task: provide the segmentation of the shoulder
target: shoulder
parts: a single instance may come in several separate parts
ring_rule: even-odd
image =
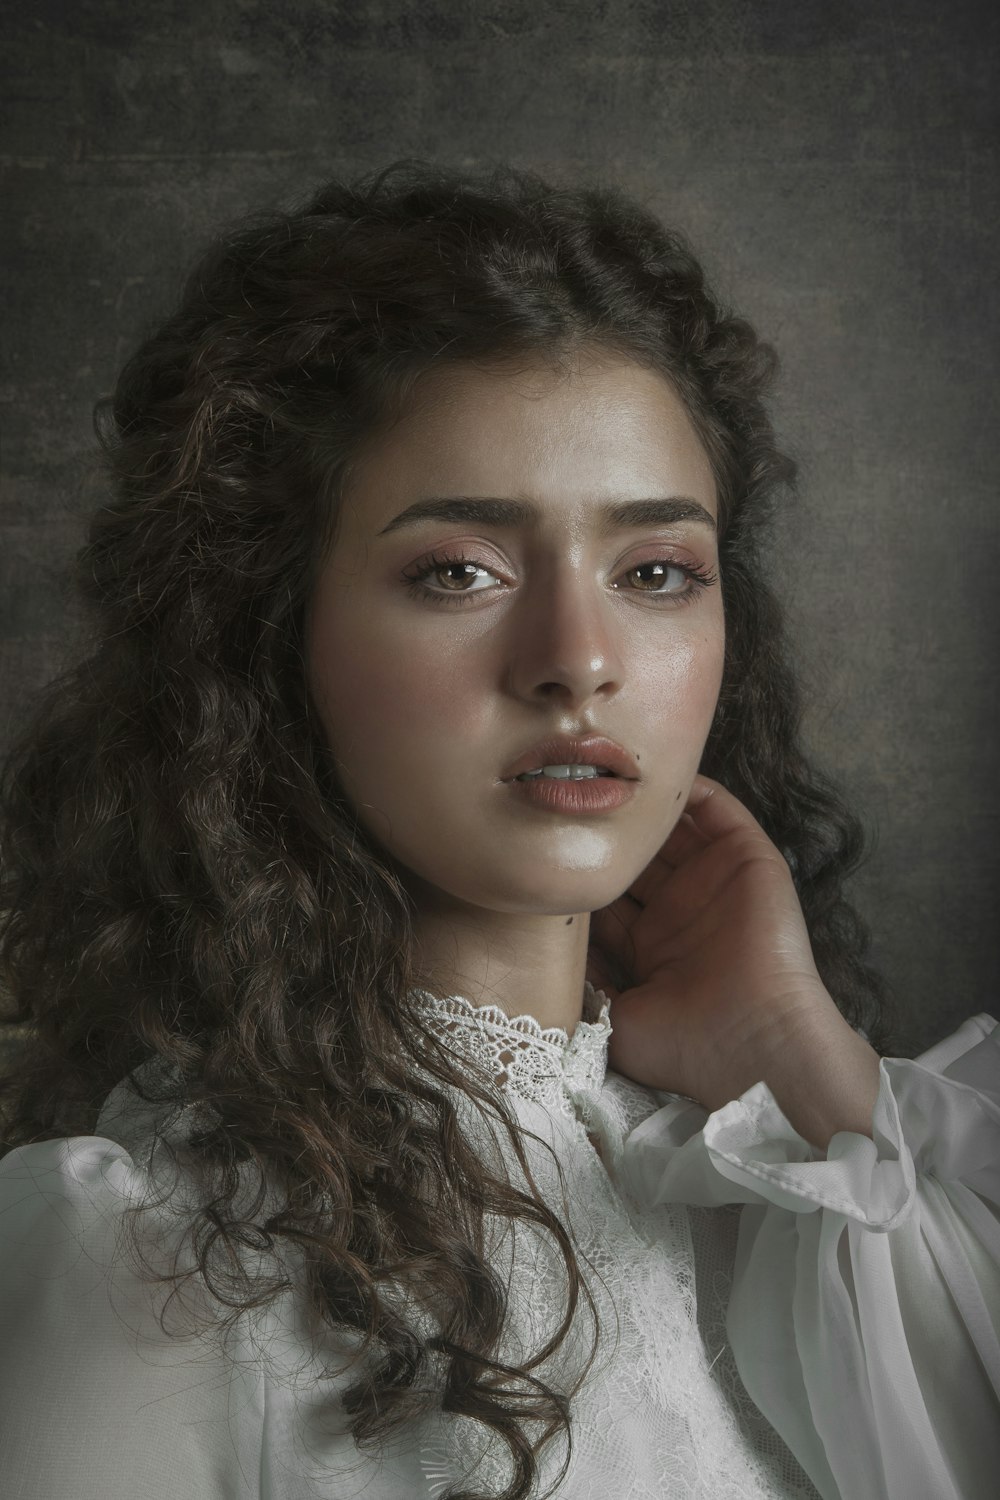
[[[205,1123],[200,1112],[169,1091],[158,1096],[154,1089],[172,1081],[167,1070],[154,1058],[118,1082],[101,1107],[93,1134],[54,1138],[19,1147],[0,1158],[0,1255],[7,1266],[12,1256],[34,1247],[50,1261],[69,1258],[84,1244],[92,1248],[118,1231],[129,1207],[170,1202],[175,1210],[190,1210],[196,1203],[188,1173],[180,1169],[175,1148],[184,1145],[193,1126]]]
[[[134,1073],[118,1083],[101,1108],[94,1133],[53,1138],[18,1147],[0,1158],[0,1296],[9,1310],[19,1296],[29,1299],[92,1295],[101,1284],[144,1279],[153,1262],[178,1250],[198,1204],[197,1184],[180,1164],[175,1147],[183,1143],[191,1114],[168,1098],[147,1100],[133,1088]],[[152,1075],[146,1066],[136,1073],[148,1082]],[[166,1269],[166,1259],[156,1269]]]
[[[9,1295],[15,1283],[79,1271],[94,1266],[95,1252],[116,1233],[124,1208],[146,1189],[145,1174],[137,1169],[125,1147],[107,1138],[96,1136],[78,1136],[38,1142],[12,1150],[0,1160],[0,1263],[4,1293]]]
[[[221,1500],[251,1500],[260,1446],[260,1374],[249,1361],[239,1366],[209,1342],[173,1335],[183,1328],[172,1305],[167,1317],[162,1290],[137,1275],[123,1240],[126,1210],[149,1191],[148,1175],[122,1144],[103,1136],[77,1136],[32,1143],[0,1158],[0,1425],[6,1462],[20,1478],[13,1491],[25,1500],[74,1495],[79,1500],[170,1500],[177,1495],[218,1495]],[[166,1223],[155,1211],[157,1238]]]

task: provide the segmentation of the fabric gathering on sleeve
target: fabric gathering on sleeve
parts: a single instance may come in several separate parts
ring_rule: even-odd
[[[387,1449],[379,1466],[378,1490],[372,1490],[372,1464],[360,1459],[344,1424],[329,1419],[344,1381],[329,1373],[337,1345],[315,1349],[306,1334],[296,1294],[281,1295],[266,1310],[240,1317],[223,1339],[183,1328],[191,1307],[206,1307],[203,1288],[167,1306],[122,1251],[122,1216],[125,1206],[149,1196],[151,1186],[146,1149],[132,1156],[121,1144],[99,1136],[77,1136],[23,1146],[0,1158],[0,1465],[5,1500],[286,1500],[326,1500],[363,1494],[402,1500],[426,1494],[418,1455],[407,1442]],[[155,1208],[147,1232],[165,1248],[178,1242],[185,1215]]]
[[[848,1131],[835,1134],[823,1154],[797,1134],[763,1082],[710,1115],[693,1102],[667,1096],[624,1142],[621,1171],[630,1191],[644,1204],[742,1205],[726,1330],[737,1368],[750,1396],[798,1458],[825,1500],[987,1500],[994,1493],[1000,1468],[1000,1032],[993,1017],[972,1016],[951,1036],[915,1060],[882,1058],[872,1138]]]
[[[237,1500],[256,1494],[260,1411],[256,1382],[202,1343],[169,1339],[157,1325],[152,1305],[119,1259],[121,1210],[143,1186],[141,1173],[121,1146],[105,1138],[79,1136],[33,1144],[10,1152],[0,1162],[0,1422],[5,1493],[24,1500],[175,1500],[178,1495]]]

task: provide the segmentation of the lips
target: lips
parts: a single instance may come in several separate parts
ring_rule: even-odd
[[[622,779],[640,780],[638,767],[630,754],[619,743],[597,734],[581,737],[557,735],[538,742],[523,753],[502,774],[501,781],[512,780],[525,772],[535,770],[546,765],[591,765],[605,768]]]

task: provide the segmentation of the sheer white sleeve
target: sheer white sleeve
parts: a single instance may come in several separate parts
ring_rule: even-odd
[[[260,1422],[254,1388],[200,1345],[169,1340],[156,1323],[151,1305],[116,1258],[122,1206],[141,1175],[121,1146],[99,1137],[80,1136],[34,1144],[11,1152],[0,1161],[0,1427],[5,1493],[23,1500],[173,1500],[179,1495],[237,1500],[256,1495]]]
[[[0,1159],[0,1470],[4,1500],[279,1500],[355,1500],[409,1500],[428,1493],[412,1441],[390,1441],[376,1463],[357,1451],[338,1405],[347,1377],[341,1368],[347,1345],[338,1337],[313,1337],[304,1326],[299,1289],[292,1287],[265,1309],[241,1316],[219,1336],[206,1336],[189,1315],[205,1313],[211,1299],[198,1278],[186,1279],[175,1298],[137,1274],[122,1235],[125,1205],[149,1197],[153,1174],[143,1164],[147,1154],[100,1136],[77,1136],[24,1146]],[[180,1207],[152,1207],[142,1241],[157,1248],[153,1269],[169,1269],[190,1217]],[[182,1253],[181,1269],[190,1269],[192,1256]]]
[[[630,1190],[641,1203],[743,1204],[726,1329],[737,1367],[750,1395],[828,1500],[986,1500],[1000,1476],[1000,1031],[991,1015],[971,1017],[959,1030],[916,1060],[882,1058],[872,1138],[851,1132],[836,1133],[824,1155],[798,1135],[763,1082],[711,1115],[693,1102],[658,1094],[662,1106],[631,1132],[624,1145],[622,1169]]]

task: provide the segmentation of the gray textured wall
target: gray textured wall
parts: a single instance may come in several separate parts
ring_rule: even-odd
[[[620,182],[693,237],[718,285],[778,344],[785,366],[777,420],[803,465],[804,500],[782,523],[775,549],[810,694],[808,740],[879,832],[876,852],[855,888],[904,1016],[899,1051],[922,1048],[973,1011],[998,1011],[996,420],[997,51],[999,7],[970,0],[656,4],[650,0],[400,4],[393,0],[207,0],[203,3],[135,4],[133,0],[38,0],[7,10],[4,22],[6,339],[3,399],[0,746],[9,742],[32,687],[74,653],[76,621],[61,578],[98,494],[90,411],[144,327],[169,307],[188,261],[221,224],[251,207],[288,204],[323,179],[411,154],[469,166],[502,158],[571,180],[595,176]]]

